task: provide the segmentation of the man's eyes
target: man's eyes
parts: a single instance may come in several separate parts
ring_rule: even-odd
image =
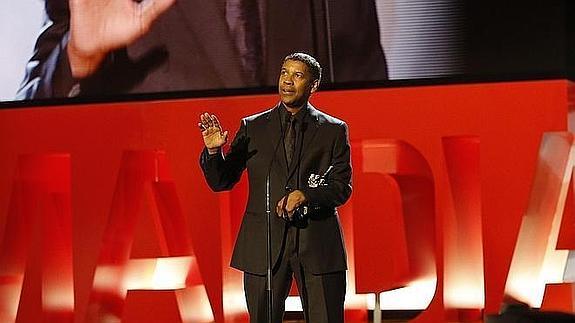
[[[295,77],[300,78],[300,79],[305,77],[304,74],[305,73],[299,73],[299,72],[294,74]],[[281,70],[280,74],[283,76],[290,74],[285,70]]]

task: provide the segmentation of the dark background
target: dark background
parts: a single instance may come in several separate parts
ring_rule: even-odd
[[[574,79],[574,28],[573,1],[466,1],[467,28],[466,47],[466,76],[470,78],[495,80],[499,79],[564,78]]]

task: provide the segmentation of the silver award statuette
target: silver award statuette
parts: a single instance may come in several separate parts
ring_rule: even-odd
[[[312,188],[316,188],[320,186],[327,186],[326,179],[328,175],[332,170],[334,165],[330,165],[326,171],[323,175],[313,174],[313,173],[309,175],[308,182],[308,187]]]
[[[310,175],[308,179],[308,187],[313,188],[317,188],[320,184],[320,175],[314,174],[310,174]]]

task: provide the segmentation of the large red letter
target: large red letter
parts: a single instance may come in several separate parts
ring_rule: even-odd
[[[97,268],[94,277],[93,288],[87,315],[89,322],[112,321],[135,322],[175,321],[190,322],[213,322],[213,315],[201,277],[187,230],[188,226],[181,210],[174,183],[169,174],[164,152],[152,151],[131,151],[125,153],[119,175]],[[151,205],[150,210],[156,233],[160,257],[131,259],[132,245],[135,240],[135,232],[140,214],[141,205],[145,197]],[[150,299],[166,293],[167,291],[177,299],[167,302],[179,309],[156,314],[162,317],[153,317],[149,311],[141,311],[146,303],[153,303]],[[137,299],[139,304],[131,305],[131,298]],[[129,290],[132,297],[127,297]]]
[[[18,163],[18,170],[15,177],[3,243],[0,252],[0,322],[50,322],[72,322],[74,311],[74,294],[72,260],[72,229],[70,183],[70,156],[66,154],[22,155]]]

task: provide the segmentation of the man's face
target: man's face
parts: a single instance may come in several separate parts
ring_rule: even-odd
[[[307,102],[311,94],[316,91],[319,84],[318,80],[314,80],[306,64],[302,62],[294,60],[286,60],[281,68],[278,85],[278,88],[281,101],[288,107],[293,108],[298,108]]]

